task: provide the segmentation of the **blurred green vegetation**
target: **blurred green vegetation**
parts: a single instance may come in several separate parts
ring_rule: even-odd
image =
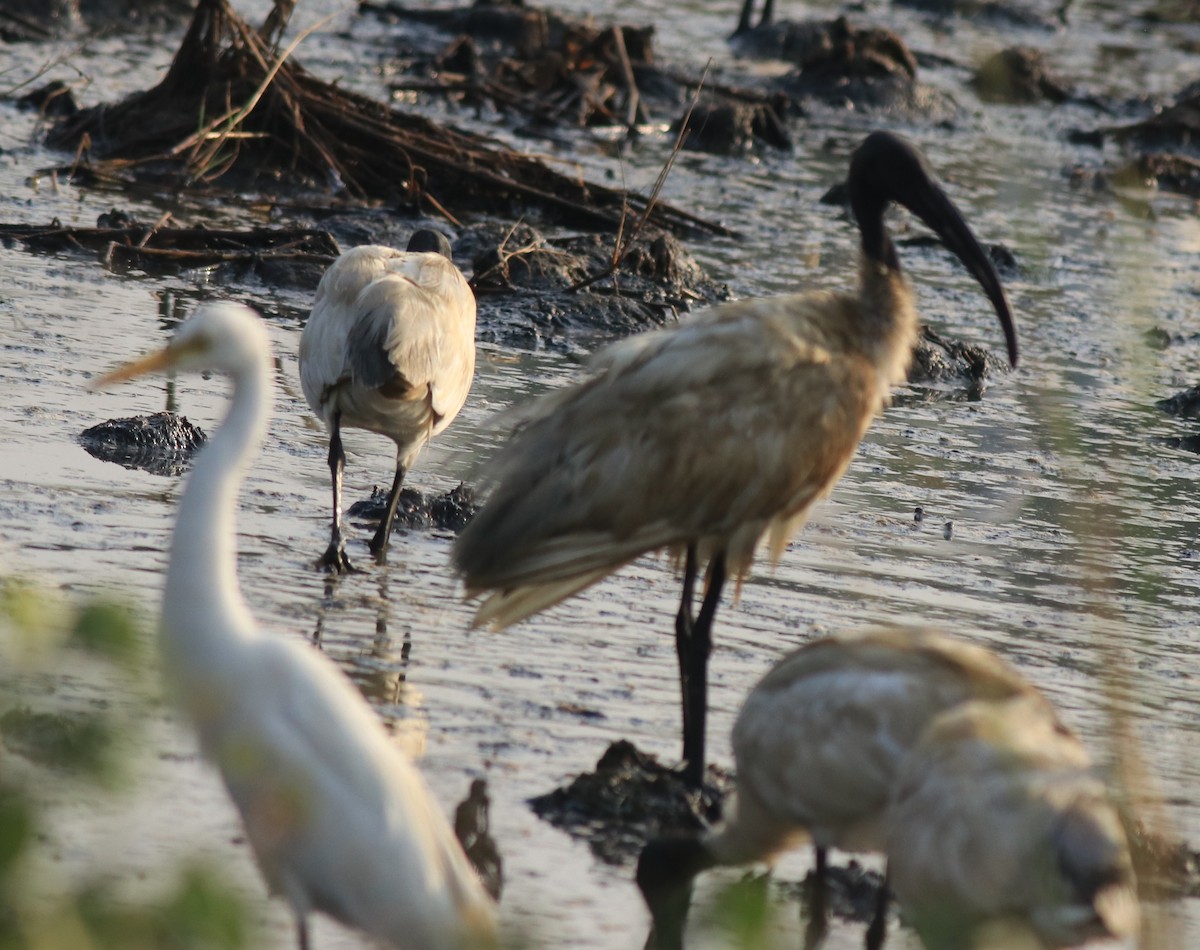
[[[256,945],[256,936],[243,903],[216,871],[185,862],[173,871],[174,884],[167,893],[139,901],[118,893],[122,881],[108,876],[96,877],[56,897],[40,894],[26,880],[34,849],[54,837],[51,813],[39,803],[39,783],[69,786],[83,801],[113,793],[136,744],[131,739],[137,718],[128,711],[142,702],[138,687],[148,667],[146,643],[130,610],[109,601],[95,601],[75,608],[41,587],[14,578],[0,578],[0,950],[148,950],[152,948],[228,950]],[[46,679],[68,668],[73,681],[128,682],[120,703],[91,702],[83,709],[54,708],[54,689],[46,689]]]

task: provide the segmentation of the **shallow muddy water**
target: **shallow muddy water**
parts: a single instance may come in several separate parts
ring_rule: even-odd
[[[928,621],[997,648],[1052,697],[1100,760],[1112,761],[1112,701],[1135,735],[1146,767],[1128,793],[1136,804],[1160,799],[1172,835],[1200,842],[1197,612],[1200,608],[1200,538],[1196,456],[1156,442],[1196,428],[1156,412],[1152,402],[1198,382],[1200,224],[1191,201],[1165,195],[1116,196],[1069,188],[1062,168],[1101,158],[1094,150],[1066,144],[1065,131],[1114,121],[1082,106],[983,107],[965,85],[966,68],[922,72],[964,107],[954,130],[890,123],[918,140],[981,238],[1013,249],[1022,274],[1007,279],[1023,350],[1020,370],[994,380],[979,403],[932,399],[913,389],[874,423],[847,475],[773,569],[763,564],[719,615],[711,671],[711,759],[729,765],[728,731],[744,693],[782,652],[821,634],[879,621]],[[599,864],[584,846],[536,819],[524,801],[591,767],[611,739],[623,737],[668,759],[679,752],[672,623],[678,583],[666,562],[647,558],[563,605],[499,634],[467,630],[470,613],[447,569],[450,537],[431,531],[395,535],[388,564],[332,582],[309,567],[328,539],[326,440],[299,393],[296,350],[307,297],[263,286],[216,287],[202,271],[171,278],[112,273],[87,255],[34,255],[17,246],[0,249],[0,574],[25,574],[75,593],[115,591],[154,616],[180,481],[93,460],[75,440],[80,430],[106,419],[173,407],[210,431],[222,415],[226,387],[217,379],[148,380],[96,395],[84,388],[91,376],[156,346],[197,297],[230,296],[256,305],[268,317],[278,363],[276,411],[263,457],[249,475],[239,515],[241,585],[261,624],[282,636],[313,638],[354,676],[410,749],[448,810],[478,774],[490,779],[494,832],[506,861],[505,922],[540,947],[640,947],[647,920],[628,869]],[[705,266],[742,296],[806,286],[845,287],[853,272],[855,231],[839,210],[818,203],[863,132],[880,121],[830,111],[795,126],[796,151],[748,161],[684,154],[664,193],[683,208],[719,218],[743,237],[688,245]],[[227,865],[259,907],[263,892],[218,778],[196,758],[191,735],[164,711],[146,726],[146,752],[131,801],[83,808],[60,789],[46,791],[64,820],[50,847],[55,874],[105,866],[144,876],[179,855],[200,851]],[[868,3],[869,21],[893,27],[917,50],[938,52],[968,66],[1014,42],[1046,48],[1056,69],[1092,92],[1167,96],[1193,77],[1198,27],[1141,27],[1116,4],[1074,3],[1071,28],[1053,34],[929,20],[901,7]],[[409,484],[439,491],[478,477],[505,429],[495,413],[578,372],[562,355],[483,349],[474,389],[460,418],[419,460]],[[63,158],[36,147],[34,118],[0,104],[0,221],[89,225],[113,204],[151,221],[168,208],[28,177]],[[1001,350],[1003,342],[985,298],[942,250],[900,249],[926,319],[941,332]],[[635,23],[656,21],[662,58],[727,65],[734,10],[714,2],[626,3],[609,10],[570,0],[560,6]],[[152,84],[179,42],[172,36],[107,38],[51,70],[49,78],[91,76],[85,106]],[[341,16],[296,53],[311,71],[381,97],[386,30]],[[585,139],[571,156],[591,176],[649,184],[670,146],[666,133],[619,159]],[[350,501],[391,480],[391,442],[350,430],[346,482]],[[1200,943],[1198,904],[1191,900],[1159,907],[1162,948]],[[182,223],[257,223],[243,201],[171,208]],[[6,47],[13,84],[66,48]],[[283,907],[263,909],[275,946],[292,940]],[[317,946],[360,946],[355,936],[323,920]],[[837,924],[831,947],[861,946],[861,927]],[[62,702],[88,701],[104,689],[72,683],[61,688]],[[780,866],[781,880],[801,879],[809,861],[801,853]],[[794,17],[833,14],[838,4],[814,3],[782,11]],[[350,556],[366,567],[366,529],[355,529]],[[298,11],[299,27],[336,8],[319,2]],[[781,913],[786,945],[798,945],[796,912]],[[1160,350],[1147,339],[1153,329],[1183,341]],[[698,919],[715,885],[698,889]],[[888,946],[916,945],[899,931]],[[479,123],[502,137],[504,121]]]

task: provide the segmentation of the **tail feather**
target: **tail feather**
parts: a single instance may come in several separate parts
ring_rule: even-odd
[[[605,577],[612,572],[612,567],[605,567],[555,581],[496,591],[488,596],[479,607],[472,622],[473,627],[489,626],[494,629],[501,629],[528,617],[564,600]],[[474,596],[482,591],[468,589],[467,598]]]

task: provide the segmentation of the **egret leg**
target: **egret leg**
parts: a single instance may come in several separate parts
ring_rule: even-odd
[[[298,946],[299,950],[309,950],[310,947],[308,926],[306,917],[297,916],[297,926]]]
[[[386,548],[389,541],[392,524],[406,471],[403,465],[398,461],[393,483],[388,499],[386,511],[375,534],[370,543],[370,550],[378,557]]]
[[[685,684],[684,751],[685,764],[682,778],[691,786],[699,788],[703,782],[705,763],[705,744],[707,701],[707,664],[712,645],[711,630],[726,574],[724,552],[719,552],[710,562],[707,587],[700,610],[692,629],[687,658],[688,673]]]
[[[774,0],[765,0],[764,5],[758,26],[763,26],[770,25],[773,21],[773,14]]]
[[[822,944],[827,932],[827,852],[824,847],[816,846],[815,851],[815,866],[809,900],[809,918],[805,933],[804,950],[814,950]]]
[[[331,473],[333,509],[330,544],[316,565],[334,572],[349,572],[353,569],[344,551],[341,520],[341,497],[345,457],[340,432],[341,412],[335,412],[332,418],[330,444],[328,462]]]
[[[879,892],[875,912],[871,923],[867,931],[865,943],[866,950],[882,950],[887,931],[887,918],[890,895],[889,880],[886,870]]]

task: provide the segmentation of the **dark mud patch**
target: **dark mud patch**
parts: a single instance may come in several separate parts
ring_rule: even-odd
[[[78,437],[85,450],[95,458],[119,464],[126,468],[143,470],[155,475],[178,477],[188,468],[192,455],[207,439],[206,434],[185,417],[166,411],[150,415],[109,420],[84,430]]]
[[[471,283],[479,303],[479,339],[522,348],[587,346],[667,324],[694,307],[730,297],[727,286],[709,279],[688,251],[668,232],[651,230],[638,235],[618,252],[613,238],[589,234],[549,238],[531,226],[490,224],[466,230],[455,244],[456,255],[471,258],[473,273]]]
[[[1200,419],[1200,385],[1197,385],[1174,395],[1154,402],[1155,407],[1168,414],[1179,418],[1190,419]]]
[[[857,860],[851,859],[846,866],[829,864],[826,869],[827,904],[830,914],[848,921],[868,924],[873,920],[884,883],[883,874],[863,867]],[[806,907],[810,906],[815,879],[814,871],[810,871],[803,880],[783,888],[786,893]]]
[[[414,530],[443,530],[457,533],[469,522],[480,506],[476,503],[474,490],[463,482],[448,492],[441,494],[429,494],[407,488],[402,488],[393,524],[393,531],[398,527]],[[388,490],[375,486],[369,499],[359,501],[351,505],[347,512],[347,516],[365,523],[379,523],[385,514],[388,495]]]
[[[722,799],[732,787],[731,775],[710,765],[707,780],[700,791],[685,785],[678,770],[661,765],[654,757],[641,752],[631,742],[621,740],[612,743],[598,762],[594,772],[579,775],[568,784],[528,801],[535,814],[574,837],[585,840],[594,854],[605,863],[622,865],[634,861],[647,840],[667,832],[704,830],[720,819]]]

